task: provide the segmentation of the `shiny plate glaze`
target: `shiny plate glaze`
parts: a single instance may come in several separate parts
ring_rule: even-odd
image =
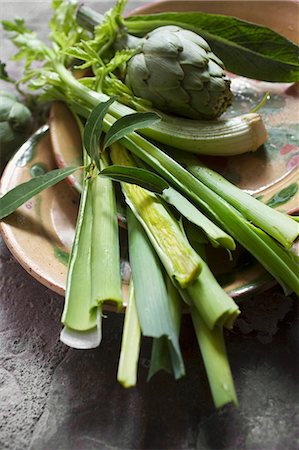
[[[227,115],[246,112],[258,104],[265,92],[269,92],[269,99],[261,111],[269,133],[269,139],[265,146],[254,153],[227,158],[203,158],[206,163],[220,172],[226,177],[261,200],[280,210],[293,213],[298,210],[298,173],[297,168],[299,160],[298,137],[298,85],[262,83],[231,75],[235,100],[233,106]],[[38,280],[56,292],[63,295],[66,281],[67,260],[73,237],[79,200],[79,196],[74,187],[80,190],[81,173],[76,173],[69,181],[65,181],[43,192],[23,206],[0,225],[7,244],[22,266]],[[54,103],[50,117],[51,137],[46,133],[37,144],[30,147],[24,145],[9,163],[2,178],[2,193],[46,170],[79,162],[80,158],[80,136],[76,123],[65,106],[59,103]],[[239,298],[254,291],[264,289],[273,284],[273,280],[258,263],[243,257],[230,265],[229,271],[223,271],[220,263],[214,270],[223,286],[230,295]],[[138,13],[143,13],[174,10],[206,10],[210,8],[213,13],[217,4],[220,12],[226,13],[253,20],[243,4],[240,10],[231,10],[235,2],[201,2],[187,1],[185,2],[160,2],[144,6]],[[284,30],[278,29],[283,19],[288,23],[293,17],[288,13],[282,14],[279,25],[270,13],[262,18],[270,26],[285,35]],[[127,264],[123,261],[123,272],[125,296],[129,272]],[[228,267],[227,257],[215,258],[210,254],[211,264],[216,260],[224,261],[224,266]],[[263,8],[267,8],[266,2],[262,2]]]

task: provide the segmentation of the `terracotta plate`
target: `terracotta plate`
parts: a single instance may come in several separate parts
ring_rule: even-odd
[[[273,207],[286,212],[295,212],[298,208],[298,173],[296,169],[299,161],[298,136],[298,85],[262,83],[231,75],[235,99],[233,107],[227,114],[232,115],[238,112],[247,112],[261,100],[265,92],[269,90],[270,98],[263,108],[262,114],[269,132],[269,139],[266,145],[254,153],[228,158],[205,158],[205,162],[220,172],[226,177]],[[73,178],[43,192],[28,202],[0,225],[7,245],[23,267],[42,283],[60,294],[64,295],[68,255],[73,238],[79,199],[79,195],[75,188],[80,189],[80,173],[76,173]],[[78,130],[69,111],[61,104],[56,103],[52,110],[50,123],[51,129],[51,139],[46,125],[29,142],[23,145],[8,165],[3,175],[1,189],[3,193],[36,175],[57,167],[76,163],[79,159],[81,150]],[[270,26],[295,41],[296,37],[292,31],[297,28],[294,20],[295,14],[290,13],[290,8],[283,8],[280,2],[275,2],[275,10],[269,6],[270,2],[261,2],[258,9],[241,2],[203,2],[185,1],[183,2],[159,2],[145,6],[137,13],[176,10],[199,10],[231,14],[243,18]],[[274,282],[260,265],[241,252],[235,262],[228,268],[228,260],[212,267],[224,288],[235,298],[269,286]],[[122,270],[125,290],[129,277],[129,266],[123,259]],[[227,255],[210,254],[210,261],[222,261]],[[279,22],[277,18],[277,4],[280,8]],[[258,11],[266,10],[259,16]]]

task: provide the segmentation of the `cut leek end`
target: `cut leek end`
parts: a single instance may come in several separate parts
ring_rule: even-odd
[[[125,388],[134,387],[137,382],[137,368],[140,349],[141,333],[141,329],[138,317],[132,280],[131,279],[128,295],[128,303],[125,315],[120,357],[119,362],[117,376],[118,382]]]
[[[85,350],[88,349],[92,349],[97,347],[100,345],[102,338],[102,312],[100,307],[95,313],[95,323],[93,328],[86,330],[80,331],[82,330],[73,329],[66,325],[62,330],[60,336],[60,340],[66,345],[72,348]]]
[[[268,134],[263,121],[260,115],[256,113],[250,113],[243,116],[243,121],[244,119],[247,123],[251,134],[251,148],[248,149],[248,151],[255,151],[262,145],[266,142],[268,138]]]
[[[182,288],[186,288],[196,281],[202,270],[202,265],[198,262],[195,261],[192,265],[188,264],[188,261],[186,261],[187,265],[185,267],[181,267],[182,270],[179,272],[175,272],[174,270],[174,274],[173,276],[175,280],[180,286]]]
[[[75,330],[79,332],[86,332],[91,330],[96,327],[97,313],[96,309],[92,310],[89,310],[81,308],[77,310],[73,308],[69,308],[65,307],[63,313],[61,320],[62,324],[66,327],[70,329]],[[87,300],[88,302],[88,297]]]

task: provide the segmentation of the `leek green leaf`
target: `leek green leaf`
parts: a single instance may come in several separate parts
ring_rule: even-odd
[[[213,330],[210,330],[202,319],[200,315],[193,306],[191,309],[191,315],[198,342],[204,363],[208,378],[215,406],[219,408],[228,403],[232,403],[237,406],[238,402],[230,367],[229,364],[223,335],[223,331],[221,327],[217,327]],[[211,302],[214,300],[211,297]]]
[[[215,224],[195,207],[189,200],[173,188],[169,187],[168,189],[163,191],[162,198],[167,202],[172,205],[187,219],[192,223],[198,226],[204,233],[215,247],[220,245],[233,251],[236,247],[233,238]]]
[[[134,286],[137,311],[143,336],[158,338],[166,335],[170,354],[172,370],[176,379],[182,377],[185,373],[184,365],[179,344],[178,316],[179,312],[173,313],[173,305],[170,305],[167,285],[159,259],[141,225],[134,215],[130,208],[128,208],[128,222],[129,244],[130,261],[132,270],[132,275]]]

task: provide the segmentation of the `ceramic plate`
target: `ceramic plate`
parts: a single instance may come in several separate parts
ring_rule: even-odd
[[[285,212],[294,213],[298,208],[298,177],[297,166],[299,162],[298,135],[298,85],[262,83],[231,75],[235,100],[233,106],[226,114],[231,115],[242,112],[247,112],[263,98],[265,92],[269,92],[269,99],[261,111],[269,133],[269,141],[258,152],[228,158],[204,158],[205,162],[236,184],[275,208]],[[79,200],[79,194],[81,174],[76,172],[73,177],[43,192],[25,204],[0,225],[7,245],[23,267],[44,285],[63,295],[65,287],[68,256],[73,239]],[[47,126],[42,127],[35,136],[23,145],[8,165],[3,175],[1,189],[3,193],[32,177],[59,166],[75,164],[79,161],[81,149],[79,132],[71,114],[64,105],[57,103],[53,105],[50,120],[51,136]],[[147,13],[173,10],[199,10],[231,14],[243,18],[270,26],[295,41],[295,36],[291,35],[295,15],[282,8],[279,22],[268,4],[273,2],[261,2],[259,9],[267,9],[267,13],[257,18],[253,9],[240,2],[186,2],[160,2],[143,7],[138,13]],[[233,297],[240,297],[260,289],[264,289],[273,284],[273,280],[258,263],[251,259],[247,253],[240,251],[229,267],[227,259],[223,265],[224,254],[209,254],[213,270],[226,291]],[[125,295],[129,276],[129,267],[124,258],[122,265],[123,286]]]

